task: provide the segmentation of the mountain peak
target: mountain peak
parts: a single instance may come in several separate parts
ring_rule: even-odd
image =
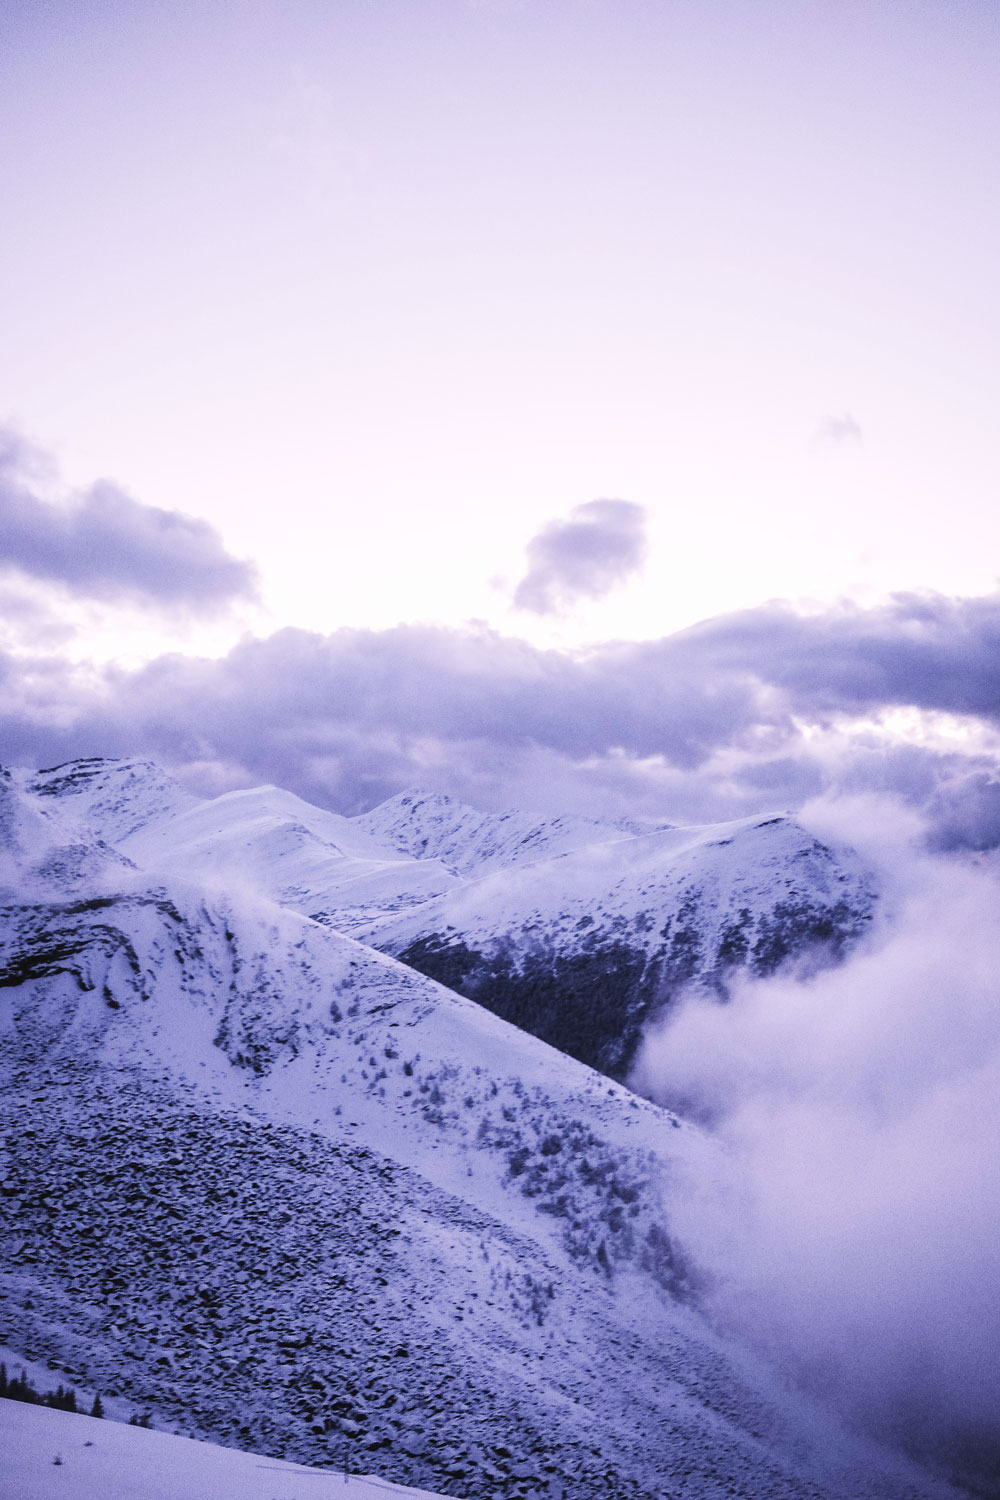
[[[410,788],[353,820],[358,826],[397,849],[419,859],[438,859],[463,875],[479,875],[489,868],[532,863],[590,843],[614,840],[624,835],[621,827],[571,814],[541,815],[518,811],[486,812],[445,794]]]
[[[196,804],[198,800],[157,763],[143,757],[87,757],[72,760],[40,770],[27,779],[26,789],[40,798],[67,799],[66,811],[76,818],[87,831],[113,842],[129,835],[149,822]]]

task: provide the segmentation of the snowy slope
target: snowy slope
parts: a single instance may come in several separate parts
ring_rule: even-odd
[[[43,801],[24,796],[15,777],[0,767],[0,900],[9,894],[23,897],[28,893],[43,895],[64,894],[105,882],[118,883],[132,866],[130,861],[115,849],[85,833],[73,819],[67,820]]]
[[[636,824],[604,822],[566,815],[542,819],[514,811],[493,815],[443,795],[412,789],[393,797],[351,821],[386,844],[418,858],[437,859],[464,875],[477,875],[501,866],[517,866],[553,857],[586,845],[618,839],[640,831]]]
[[[0,1471],[0,1500],[167,1500],[274,1500],[277,1494],[290,1497],[298,1492],[326,1500],[418,1500],[429,1492],[395,1486],[383,1480],[318,1471],[270,1458],[128,1425],[0,1399],[0,1449],[5,1454]]]
[[[114,759],[95,757],[70,761],[20,778],[27,791],[57,807],[63,817],[74,819],[89,836],[113,844],[147,824],[191,807],[198,801],[155,763],[140,758]]]
[[[39,773],[16,772],[12,782],[23,792],[28,816],[55,819],[69,838],[97,849],[115,845],[117,862],[130,861],[154,874],[195,878],[210,886],[254,892],[348,932],[380,916],[404,910],[462,883],[453,871],[432,860],[416,860],[368,835],[355,821],[315,807],[281,788],[267,787],[232,792],[213,799],[195,798],[154,763],[138,759],[114,760],[97,758],[73,761]]]
[[[144,868],[190,877],[222,887],[250,890],[347,932],[376,916],[418,905],[460,883],[453,872],[434,860],[417,860],[378,843],[350,819],[311,806],[293,794],[272,786],[230,793],[187,807],[173,816],[154,820],[121,841],[122,851]]]
[[[875,888],[854,854],[823,845],[786,816],[691,828],[673,828],[586,846],[549,860],[495,870],[412,911],[376,921],[356,935],[615,1077],[625,1074],[645,1023],[692,983],[724,995],[728,975],[738,966],[763,975],[790,961],[830,961],[868,930],[875,906]]]
[[[151,1411],[156,1424],[309,1463],[331,1463],[348,1448],[352,1467],[445,1493],[647,1500],[664,1495],[894,1500],[943,1492],[898,1460],[846,1435],[704,1324],[670,1235],[670,1182],[678,1173],[711,1172],[711,1146],[696,1130],[389,958],[259,898],[222,899],[176,880],[148,888],[135,881],[121,892],[12,904],[4,910],[0,976],[0,1110],[9,1143],[0,1158],[0,1339],[93,1389]]]

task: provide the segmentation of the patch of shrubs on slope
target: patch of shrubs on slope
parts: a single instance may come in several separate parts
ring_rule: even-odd
[[[842,899],[831,907],[818,907],[804,900],[791,897],[777,904],[759,919],[749,955],[749,966],[753,974],[763,977],[770,975],[790,959],[808,955],[814,962],[828,964],[836,963],[871,925],[872,909],[860,910]]]
[[[656,1166],[653,1156],[610,1147],[579,1120],[557,1115],[540,1100],[533,1100],[522,1085],[514,1084],[520,1097],[517,1109],[503,1108],[499,1118],[482,1117],[477,1131],[477,1145],[503,1153],[507,1166],[507,1177],[538,1210],[562,1223],[562,1243],[575,1261],[595,1267],[610,1278],[616,1267],[638,1265],[674,1298],[686,1300],[697,1291],[696,1278],[672,1240],[667,1228],[652,1212],[659,1196],[651,1191],[650,1178]]]

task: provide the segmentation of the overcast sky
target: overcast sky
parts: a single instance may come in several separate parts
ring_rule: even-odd
[[[759,607],[781,599],[826,642],[883,637],[887,595],[904,590],[913,634],[913,598],[930,591],[938,636],[951,598],[994,595],[1000,554],[999,305],[1000,11],[992,0],[455,0],[134,0],[7,0],[0,16],[0,421],[0,624],[21,704],[17,744],[43,752],[27,721],[60,731],[80,710],[81,676],[63,680],[67,660],[132,669],[168,650],[220,659],[247,631],[265,645],[276,630],[491,629],[536,651],[570,652],[609,641],[654,642],[711,618],[752,618],[752,670],[772,695],[753,725],[753,754],[788,760],[791,709],[776,652],[793,643],[795,691],[803,695],[799,631],[764,640]],[[866,723],[890,708],[910,741],[929,735],[923,679],[865,699]],[[950,746],[992,753],[981,719],[950,708]],[[632,765],[658,748],[625,726],[603,738]],[[702,724],[675,726],[670,743],[706,742]],[[401,636],[377,635],[394,666]],[[183,752],[215,764],[215,742]],[[845,634],[845,606],[864,618]]]

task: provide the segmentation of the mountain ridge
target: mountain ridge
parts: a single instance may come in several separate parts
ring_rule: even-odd
[[[693,1500],[767,1493],[779,1500],[892,1500],[948,1493],[903,1460],[849,1434],[711,1327],[698,1308],[698,1279],[671,1235],[670,1200],[680,1179],[711,1180],[714,1147],[703,1132],[396,960],[247,886],[234,894],[158,870],[121,867],[115,881],[77,873],[29,900],[9,899],[0,919],[0,1106],[10,1143],[0,1157],[0,1314],[4,1341],[191,1434],[313,1463],[339,1463],[345,1445],[390,1477],[444,1494],[561,1500],[659,1500],[665,1488]],[[56,830],[59,798],[50,799],[44,826]],[[10,856],[30,868],[30,838]]]

